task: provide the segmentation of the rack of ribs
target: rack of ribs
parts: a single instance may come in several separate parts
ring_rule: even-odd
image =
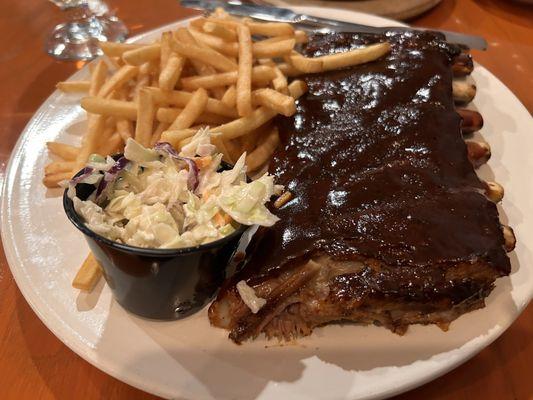
[[[470,56],[457,47],[446,43],[437,32],[390,32],[383,36],[339,33],[314,35],[304,50],[307,56],[318,56],[347,50],[386,39],[392,46],[391,53],[373,62],[345,69],[305,76],[309,92],[298,101],[296,116],[277,120],[282,141],[271,162],[270,171],[293,197],[275,212],[281,220],[272,227],[258,230],[248,247],[244,266],[225,282],[208,313],[212,325],[230,330],[229,336],[236,344],[261,335],[286,339],[310,334],[315,327],[334,322],[346,321],[383,326],[402,335],[410,324],[436,324],[444,329],[460,315],[483,306],[497,278],[510,274],[510,262],[506,252],[514,247],[512,229],[501,225],[495,203],[503,197],[501,185],[480,180],[474,169],[491,157],[488,144],[465,140],[464,136],[480,128],[483,122],[480,114],[457,106],[472,100],[476,87],[465,78],[473,69]],[[242,301],[236,283],[243,281],[267,302],[255,313]]]

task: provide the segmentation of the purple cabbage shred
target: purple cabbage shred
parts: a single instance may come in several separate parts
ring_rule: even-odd
[[[118,159],[110,169],[104,173],[104,178],[100,182],[97,188],[96,195],[96,202],[100,201],[105,191],[109,184],[115,181],[119,174],[128,164],[130,161],[123,156]]]
[[[69,183],[75,185],[79,183],[89,176],[94,172],[94,168],[90,167],[85,167],[80,175],[71,179]]]
[[[193,159],[185,157],[180,156],[170,143],[166,142],[159,142],[155,144],[154,149],[157,151],[166,153],[171,157],[178,160],[184,161],[188,166],[188,182],[187,180],[189,190],[195,191],[199,184],[199,171],[197,166]]]

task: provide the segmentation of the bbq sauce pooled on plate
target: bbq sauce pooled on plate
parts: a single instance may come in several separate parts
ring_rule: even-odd
[[[250,246],[251,258],[237,279],[250,278],[252,282],[272,276],[319,253],[325,253],[335,260],[373,259],[397,269],[398,285],[418,280],[422,276],[435,284],[445,285],[443,271],[456,264],[483,261],[503,275],[510,273],[510,263],[504,249],[504,242],[496,206],[483,195],[485,184],[480,181],[468,159],[466,146],[460,130],[460,118],[455,110],[452,93],[452,60],[460,50],[444,42],[439,34],[427,32],[390,33],[384,36],[344,34],[317,35],[312,38],[304,53],[309,57],[349,50],[363,45],[386,40],[392,44],[391,52],[377,61],[341,70],[305,76],[310,91],[297,101],[297,113],[291,118],[280,118],[281,144],[275,154],[270,169],[277,181],[293,194],[293,199],[274,213],[281,219],[273,227],[259,231]],[[389,287],[396,293],[399,287]]]

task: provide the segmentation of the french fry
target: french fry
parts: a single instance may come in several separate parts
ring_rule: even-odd
[[[294,35],[288,36],[273,36],[266,39],[264,39],[260,41],[262,44],[279,42],[282,41],[290,39],[294,39],[297,44],[300,43],[305,43],[309,40],[308,39],[306,32],[301,30],[296,30]]]
[[[283,94],[288,94],[288,86],[287,77],[283,73],[278,67],[276,63],[270,59],[263,59],[258,61],[260,64],[269,66],[273,69],[275,73],[275,77],[272,81],[272,85],[275,90]]]
[[[110,116],[136,121],[138,116],[138,108],[136,103],[126,101],[110,99],[103,99],[95,97],[86,97],[81,100],[81,105],[86,111],[103,116]],[[162,107],[157,109],[155,116],[157,121],[162,122],[172,123],[183,110],[179,108],[168,108]],[[218,124],[227,122],[227,118],[213,113],[203,112],[198,118],[198,123]],[[149,91],[153,88],[145,88],[141,90]]]
[[[77,289],[90,292],[92,291],[102,276],[102,272],[101,267],[94,257],[91,252],[87,257],[78,271],[75,277],[72,282],[72,286]]]
[[[184,129],[188,128],[193,125],[198,118],[204,111],[207,104],[208,98],[207,92],[201,88],[196,91],[187,104],[183,110],[169,127],[170,130]]]
[[[60,82],[56,84],[56,88],[61,91],[65,93],[88,92],[90,88],[90,81],[63,81],[65,82]]]
[[[294,35],[294,37],[296,41],[296,43],[307,43],[308,41],[308,36],[306,32],[302,30],[295,30]]]
[[[139,69],[140,68],[128,65],[125,65],[118,70],[108,81],[104,83],[98,92],[97,96],[102,97],[106,97],[111,94],[114,90],[118,90],[122,88],[124,84],[132,79],[138,74]]]
[[[255,42],[252,47],[254,57],[259,58],[274,58],[289,55],[294,48],[296,41],[292,38],[290,39],[282,40],[273,42],[269,42],[265,41]]]
[[[285,204],[292,199],[293,196],[291,192],[290,191],[286,191],[275,200],[274,205],[275,208],[280,208]]]
[[[227,86],[236,84],[238,77],[238,71],[233,71],[212,75],[187,77],[180,80],[182,87],[187,90],[193,90],[202,87],[207,89],[211,88]],[[262,82],[269,82],[276,77],[274,70],[268,66],[256,66],[252,68],[252,84],[258,84]]]
[[[260,142],[254,151],[247,155],[246,162],[249,171],[255,171],[265,163],[272,155],[276,148],[279,144],[279,135],[277,127],[273,127],[266,137]]]
[[[236,162],[242,154],[243,152],[239,142],[239,141],[238,137],[237,139],[229,140],[223,140],[227,153],[229,161],[231,164],[235,164]]]
[[[140,90],[150,85],[151,78],[151,74],[153,65],[149,62],[148,62],[143,64],[139,68],[139,73],[137,77],[137,81],[133,89],[133,100],[137,103],[140,91]]]
[[[162,132],[166,131],[169,128],[170,124],[165,122],[159,122],[151,138],[150,143],[150,147],[153,147],[158,141],[159,143],[162,133]]]
[[[90,154],[94,153],[106,156],[109,155],[112,150],[111,146],[110,141],[111,136],[115,133],[116,129],[116,123],[114,117],[108,117],[104,119],[104,123],[93,149],[92,149]],[[116,142],[117,141],[113,142],[113,147],[116,147]],[[77,172],[77,170],[73,172]]]
[[[63,172],[67,172],[71,173],[75,165],[75,161],[55,161],[45,166],[45,175],[55,174],[58,173]]]
[[[196,41],[202,43],[207,46],[223,54],[230,56],[237,56],[239,50],[238,43],[233,41],[229,42],[220,37],[210,34],[202,32],[198,30],[189,28],[189,31]]]
[[[265,107],[259,107],[248,116],[240,118],[216,127],[211,130],[215,133],[220,133],[220,140],[226,140],[233,139],[245,135],[271,120],[276,114],[276,112]],[[296,80],[291,83],[288,87],[290,95],[295,99],[299,98],[308,89],[304,81]]]
[[[355,49],[350,51],[328,55],[320,57],[310,58],[304,57],[300,55],[292,55],[290,58],[292,65],[297,69],[305,73],[314,73],[338,69],[356,65],[376,60],[386,54],[390,51],[390,43],[383,42]]]
[[[103,141],[99,147],[96,152],[99,154],[104,156],[111,155],[118,153],[123,148],[124,142],[122,138],[118,132],[115,132],[109,135],[107,139]]]
[[[236,103],[238,112],[240,116],[247,116],[252,112],[251,95],[252,71],[252,43],[250,31],[248,27],[242,25],[237,27],[237,31],[239,42],[239,53],[238,76],[236,86]]]
[[[77,147],[62,143],[56,142],[47,142],[46,144],[49,152],[61,158],[66,161],[75,161],[80,149]]]
[[[141,44],[133,44],[114,42],[99,42],[99,46],[102,50],[105,55],[109,57],[122,57],[123,53],[128,51],[140,48],[146,46]]]
[[[182,72],[185,62],[184,58],[176,54],[171,54],[165,66],[161,71],[159,78],[159,87],[164,90],[168,91],[173,89],[178,81]]]
[[[120,117],[132,120],[137,119],[137,108],[134,103],[125,101],[109,99],[104,99],[92,97],[88,97],[81,100],[81,106],[89,112],[102,115]],[[251,123],[246,118],[243,125],[241,126],[243,118],[227,123],[228,127],[223,127],[233,133],[229,133],[227,139],[240,136],[239,134],[235,135],[233,126],[236,128],[240,126],[246,128],[244,134],[258,127],[272,118],[274,114],[265,119],[265,114],[273,114],[265,109],[257,113],[260,117],[256,123]],[[303,81],[294,81],[289,86],[289,91],[293,97],[298,97],[306,91],[305,84]],[[168,122],[168,115],[172,116],[181,111],[177,109],[160,108],[157,112],[156,116],[159,121]],[[211,122],[215,119],[212,114],[210,118],[198,118],[198,122]]]
[[[268,58],[281,57],[290,54],[294,47],[296,40],[290,37],[283,37],[283,39],[273,38],[263,40],[252,44],[252,52],[254,57],[259,58]],[[227,56],[237,57],[239,53],[239,45],[234,42],[228,42],[219,37],[190,29],[192,35],[199,41],[207,46],[211,49]]]
[[[199,46],[199,44],[191,34],[188,28],[180,28],[173,32],[173,40],[186,44],[195,46]],[[204,75],[211,74],[215,73],[215,69],[210,65],[208,65],[196,59],[191,59],[186,57],[198,75]]]
[[[107,57],[105,61],[109,65],[107,66],[111,68],[110,69],[115,71],[121,68],[124,64],[121,58],[117,57]]]
[[[280,70],[277,66],[273,67],[276,74],[276,78],[272,80],[272,84],[275,90],[283,94],[288,94],[288,82],[286,77]]]
[[[290,96],[285,95],[275,90],[268,88],[255,90],[252,94],[252,98],[254,105],[264,106],[269,108],[275,111],[280,114],[287,116],[292,116],[296,112],[296,108],[294,98]]]
[[[151,45],[143,46],[135,49],[126,51],[122,55],[122,60],[127,64],[135,66],[140,66],[140,65],[150,61],[159,59],[161,52],[161,44],[153,44]]]
[[[185,107],[190,100],[193,94],[189,92],[173,90],[168,92],[157,88],[146,88],[151,91],[155,102],[163,105],[168,104],[180,107]],[[230,118],[237,118],[238,114],[234,108],[234,101],[232,106],[225,104],[223,100],[219,100],[211,98],[208,98],[205,110],[210,113]]]
[[[236,30],[236,26],[237,26],[242,23],[238,21],[233,19],[230,19],[226,17],[221,18],[221,17],[215,14],[212,16],[210,16],[206,18],[206,22],[210,22],[223,26],[228,29],[235,30]]]
[[[179,108],[170,108],[162,107],[158,109],[156,116],[157,120],[161,122],[165,122],[171,124],[175,121],[178,116],[182,113],[183,109]],[[218,115],[213,114],[204,112],[198,116],[197,123],[206,123],[210,125],[216,125],[222,121],[227,121],[227,119]]]
[[[135,103],[126,101],[110,99],[104,99],[96,97],[86,97],[81,100],[81,107],[90,113],[108,116],[112,116],[120,118],[124,118],[130,120],[137,120],[137,107]]]
[[[64,172],[59,172],[51,174],[46,174],[43,179],[43,183],[46,187],[50,188],[54,188],[58,187],[60,182],[67,180],[70,180],[73,174],[72,171],[66,171]]]
[[[172,52],[171,43],[172,37],[172,33],[169,31],[161,33],[160,59],[160,64],[159,68],[161,72],[165,67],[169,59]]]
[[[199,30],[203,30],[203,26],[207,20],[207,18],[203,17],[199,17],[195,19],[194,19],[189,22],[189,26]]]
[[[183,129],[181,130],[165,130],[161,135],[161,140],[165,142],[169,142],[173,147],[178,148],[181,141],[188,138],[192,137],[196,133],[196,129]]]
[[[271,44],[272,43],[276,43],[285,40],[294,39],[294,37],[292,36],[273,36],[275,37],[271,37],[264,39],[260,40],[261,45]]]
[[[224,94],[221,100],[222,103],[229,107],[235,107],[236,103],[236,89],[235,85],[230,85]]]
[[[246,153],[250,152],[254,150],[256,146],[255,139],[256,139],[252,133],[253,132],[251,132],[246,135],[240,137],[236,139],[234,139],[240,148],[242,152],[246,152]],[[243,140],[248,138],[251,137],[254,139],[253,141]]]
[[[388,42],[384,42],[342,53],[333,54],[321,57],[322,58],[324,71],[328,71],[352,66],[373,61],[390,52],[391,47]]]
[[[230,42],[237,41],[237,35],[235,31],[224,26],[211,21],[205,21],[202,26],[203,31],[212,35],[219,37],[224,40]]]
[[[302,96],[307,90],[307,85],[304,81],[300,80],[296,80],[290,83],[288,87],[289,93],[295,100]]]
[[[324,65],[323,67],[323,62],[320,57],[312,58],[305,57],[300,54],[293,54],[290,58],[291,65],[295,68],[303,73],[317,73],[323,71]]]
[[[98,139],[101,135],[104,129],[105,123],[105,117],[102,115],[88,115],[88,125],[87,132],[82,141],[82,145],[80,151],[77,156],[76,163],[74,170],[76,171],[80,169],[85,165],[87,161],[89,156],[96,151],[98,144]]]
[[[132,123],[129,119],[120,118],[116,120],[116,130],[121,137],[124,142],[124,143],[128,140],[126,139],[133,137],[134,132]]]
[[[303,72],[297,69],[289,63],[281,63],[277,65],[278,69],[282,72],[284,76],[289,77],[295,77],[299,76],[303,74]]]
[[[220,135],[212,135],[211,138],[211,143],[213,143],[217,148],[219,152],[223,154],[223,160],[229,163],[232,163],[231,157],[228,150],[226,146],[226,142],[222,139]],[[190,138],[186,138],[180,142],[179,146],[182,147],[190,141]]]
[[[156,109],[155,108],[155,104],[151,92],[145,89],[140,89],[137,109],[137,120],[135,132],[135,140],[145,147],[149,147],[153,126]]]
[[[266,132],[270,131],[271,125],[267,123],[267,124],[256,129],[252,131],[247,134],[240,137],[238,139],[244,152],[249,153],[253,151],[257,146],[260,137]]]
[[[135,102],[139,101],[138,100],[140,90],[149,86],[150,82],[150,75],[146,74],[140,74],[134,87],[132,88],[131,92],[131,96]]]
[[[265,107],[259,107],[246,117],[242,117],[222,125],[212,128],[213,132],[221,134],[221,139],[226,140],[234,139],[250,132],[274,118],[276,114],[276,112]]]
[[[253,35],[270,36],[294,36],[295,31],[292,25],[287,23],[267,22],[256,22],[249,20],[245,20],[245,24]]]
[[[174,51],[185,57],[194,59],[211,66],[218,70],[227,72],[237,70],[237,64],[222,54],[210,48],[204,48],[197,46],[179,42],[173,39],[172,43],[172,47]]]
[[[104,84],[107,75],[108,69],[107,64],[103,60],[99,60],[96,64],[91,76],[89,91],[89,96],[96,96]]]
[[[174,32],[174,36],[176,40],[180,41],[186,44],[198,46],[202,47],[202,44],[197,42],[191,34],[188,29],[184,28],[180,28]],[[192,64],[198,75],[212,75],[216,73],[215,67],[206,64],[199,60],[193,59],[189,59],[190,63]],[[223,88],[216,88],[210,89],[215,98],[220,99],[223,95]]]

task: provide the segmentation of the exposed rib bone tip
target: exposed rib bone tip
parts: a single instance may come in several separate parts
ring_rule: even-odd
[[[454,101],[458,103],[467,103],[471,102],[474,98],[476,94],[477,89],[475,84],[465,79],[454,79],[452,83],[452,88]]]
[[[482,128],[484,123],[482,115],[478,112],[474,110],[471,110],[463,108],[457,108],[456,110],[462,119],[461,124],[461,130],[463,134],[468,134],[473,132],[478,131]]]
[[[505,248],[507,252],[511,252],[515,248],[516,242],[516,238],[513,230],[509,226],[503,225],[502,227],[505,244]]]
[[[491,149],[489,144],[485,142],[480,142],[472,140],[465,141],[467,147],[468,157],[470,161],[474,166],[476,168],[486,163],[490,159],[491,155]]]
[[[464,76],[471,74],[474,68],[473,61],[471,55],[467,53],[461,53],[453,60],[452,67],[453,74],[457,77]]]
[[[495,182],[486,182],[487,188],[486,192],[487,198],[496,203],[499,202],[503,199],[504,195],[504,188],[499,184]]]

